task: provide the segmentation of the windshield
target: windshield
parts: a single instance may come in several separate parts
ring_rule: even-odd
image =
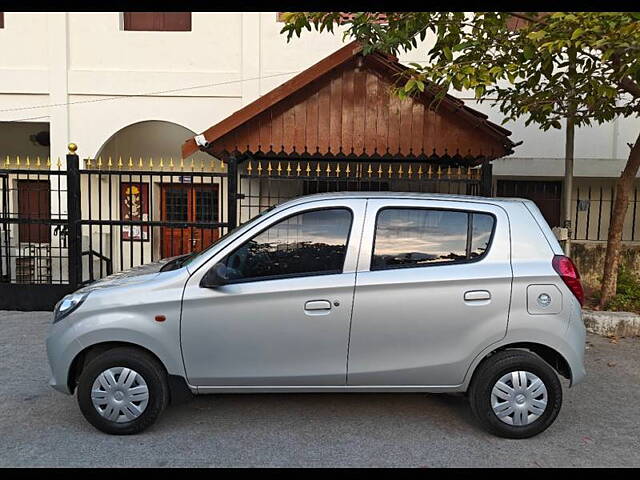
[[[189,254],[189,256],[179,259],[181,260],[180,267],[188,265],[208,251],[230,235],[235,232],[241,228],[246,226],[252,223],[274,209],[277,205],[273,205],[247,221],[230,230],[224,235],[219,238],[214,242],[201,251],[196,253]]]

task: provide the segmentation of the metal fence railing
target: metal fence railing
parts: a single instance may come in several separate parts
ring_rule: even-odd
[[[475,166],[456,160],[440,164],[424,161],[402,161],[382,158],[369,161],[344,157],[333,160],[296,157],[260,159],[235,151],[222,161],[216,158],[180,160],[157,158],[101,158],[80,160],[72,143],[65,161],[34,158],[7,158],[0,165],[0,309],[28,309],[51,308],[61,296],[83,285],[114,273],[161,259],[202,250],[233,228],[271,206],[297,196],[314,193],[344,191],[398,191],[452,193],[462,195],[489,195],[491,186],[491,165]]]
[[[613,201],[615,194],[615,189],[613,185],[596,185],[594,186],[578,186],[575,191],[575,195],[573,199],[573,239],[588,241],[606,241],[613,207]],[[622,240],[626,242],[640,241],[640,196],[637,187],[631,193],[623,229]]]
[[[447,166],[418,162],[361,162],[310,160],[302,159],[249,160],[240,165],[239,205],[241,221],[245,221],[271,206],[299,196],[317,193],[348,191],[390,191],[436,193],[444,193],[462,195],[481,195],[482,171],[481,167]]]

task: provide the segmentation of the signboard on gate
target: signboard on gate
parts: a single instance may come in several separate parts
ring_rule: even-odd
[[[149,198],[148,183],[142,183],[122,182],[120,188],[121,219],[127,221],[149,221]],[[149,241],[149,227],[138,225],[122,225],[122,240],[132,240]]]

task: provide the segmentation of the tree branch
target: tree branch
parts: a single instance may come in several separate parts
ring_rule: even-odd
[[[622,89],[633,96],[635,98],[640,98],[640,85],[632,80],[632,79],[628,77],[623,77],[620,81],[618,85]]]
[[[619,87],[636,98],[640,97],[640,85],[627,76],[621,78],[618,84]],[[618,54],[614,54],[611,59],[613,64],[616,69],[620,69],[620,58]]]

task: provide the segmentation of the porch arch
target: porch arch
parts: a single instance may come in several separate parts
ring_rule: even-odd
[[[114,159],[121,157],[127,160],[130,156],[134,159],[141,157],[145,159],[151,157],[155,159],[162,157],[166,159],[170,158],[179,159],[181,154],[180,145],[185,136],[191,136],[195,134],[191,129],[174,122],[163,120],[143,120],[124,126],[111,135],[100,147],[92,158],[106,158],[110,156]],[[206,160],[211,157],[201,152],[198,156]]]

